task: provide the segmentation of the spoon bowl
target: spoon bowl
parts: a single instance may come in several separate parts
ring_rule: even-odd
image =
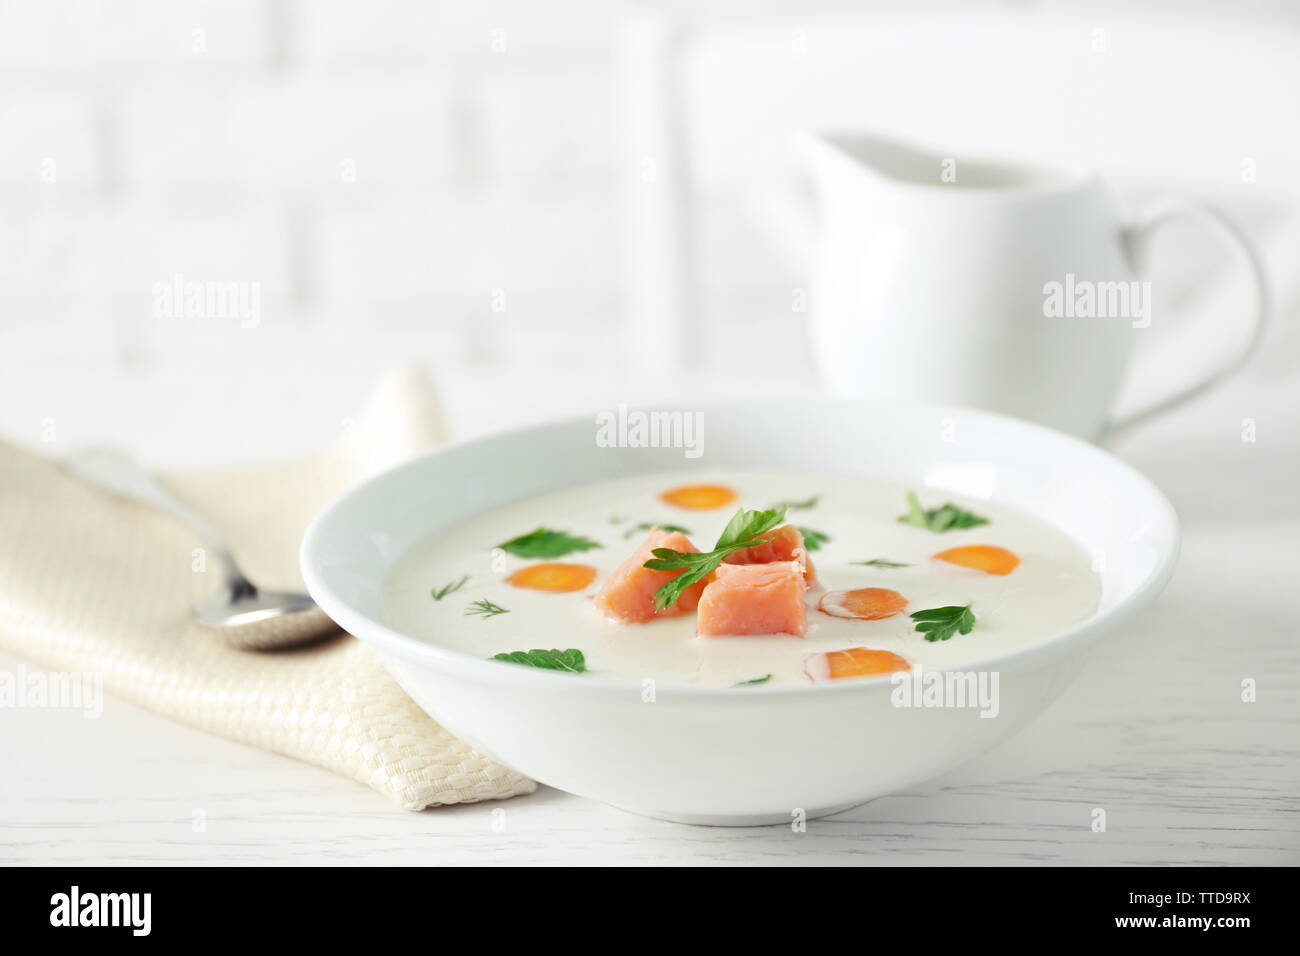
[[[339,629],[308,595],[290,592],[254,590],[250,593],[233,591],[227,587],[196,605],[193,611],[195,621],[205,627],[219,630],[229,642],[244,649],[259,650],[285,649],[312,643]]]
[[[79,451],[65,460],[66,469],[81,479],[123,497],[165,511],[186,524],[199,536],[208,552],[218,557],[225,570],[224,588],[192,609],[195,622],[220,633],[229,643],[242,649],[259,650],[285,649],[314,643],[340,630],[307,594],[259,589],[239,569],[220,530],[156,482],[152,476],[123,453],[106,447]]]

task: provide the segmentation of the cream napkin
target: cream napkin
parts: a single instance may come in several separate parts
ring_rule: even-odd
[[[221,735],[325,767],[390,795],[406,809],[507,797],[532,791],[536,784],[478,754],[435,723],[407,697],[366,647],[347,634],[315,648],[268,654],[237,650],[187,620],[190,606],[220,586],[220,567],[197,570],[199,541],[186,528],[169,517],[79,483],[51,459],[0,442],[0,646],[57,672],[102,672],[104,689],[161,714]],[[398,372],[386,377],[356,420],[346,424],[336,445],[293,463],[165,478],[170,488],[205,514],[227,534],[237,559],[251,580],[271,588],[301,589],[297,546],[314,513],[345,486],[428,447],[443,437],[438,407],[428,383],[418,373]]]

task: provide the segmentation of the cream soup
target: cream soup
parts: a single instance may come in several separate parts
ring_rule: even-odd
[[[1054,528],[1005,506],[917,488],[921,514],[910,504],[908,486],[856,477],[760,472],[689,473],[662,473],[574,487],[513,503],[473,517],[414,548],[395,565],[385,582],[382,604],[385,624],[410,635],[478,658],[534,649],[579,650],[589,673],[628,680],[723,686],[751,683],[793,685],[829,677],[825,660],[842,660],[832,652],[864,647],[895,655],[912,668],[957,668],[1053,636],[1089,616],[1097,607],[1101,587],[1084,550]],[[651,526],[680,531],[699,551],[710,552],[737,509],[763,509],[786,505],[785,522],[800,528],[819,586],[804,593],[806,633],[698,636],[694,610],[637,623],[613,619],[593,600],[607,580],[645,541]],[[972,627],[942,640],[928,640],[913,613],[969,605]],[[878,589],[867,596],[895,593],[878,620],[842,615],[860,589]],[[563,532],[565,538],[549,537],[547,549],[515,545],[526,557],[500,548],[540,528]]]

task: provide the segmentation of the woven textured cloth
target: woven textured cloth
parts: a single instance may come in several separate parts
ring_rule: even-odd
[[[348,635],[302,650],[271,653],[240,651],[189,621],[190,606],[221,587],[221,567],[209,565],[194,534],[172,518],[79,482],[51,458],[0,443],[0,646],[53,671],[102,673],[104,690],[196,727],[330,769],[386,793],[407,809],[507,797],[533,791],[535,783],[473,751],[424,714],[396,684],[366,646]],[[344,487],[430,446],[443,436],[436,401],[423,377],[406,372],[389,375],[332,447],[291,463],[200,474],[165,476],[162,481],[225,532],[248,578],[265,587],[301,590],[297,546],[313,514]]]

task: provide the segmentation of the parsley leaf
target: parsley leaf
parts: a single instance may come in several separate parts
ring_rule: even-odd
[[[830,536],[824,533],[805,527],[798,527],[798,530],[802,535],[806,551],[811,552],[819,550],[823,544],[831,540]]]
[[[822,494],[818,493],[802,501],[797,501],[791,500],[778,502],[772,506],[774,509],[791,510],[807,510],[816,507],[820,500]]]
[[[630,538],[639,531],[643,531],[647,532],[656,528],[669,533],[676,532],[688,535],[692,533],[687,528],[677,525],[668,523],[646,522],[641,522],[628,529],[623,538]]]
[[[734,546],[737,542],[753,538],[773,529],[784,521],[786,510],[783,506],[764,510],[751,510],[739,509],[719,537],[715,545],[715,550]]]
[[[971,610],[971,604],[963,606],[948,606],[918,611],[908,615],[917,622],[915,630],[923,634],[927,641],[946,641],[956,633],[969,634],[977,621]]]
[[[481,599],[471,603],[465,612],[466,616],[476,615],[486,618],[510,612],[508,610],[487,599]]]
[[[654,570],[680,570],[683,572],[662,585],[655,592],[656,610],[662,610],[676,603],[685,589],[702,580],[715,570],[726,556],[736,551],[763,543],[762,535],[785,521],[785,508],[756,511],[740,509],[724,529],[712,551],[695,553],[680,552],[666,548],[652,549],[653,558],[644,563],[644,567]]]
[[[761,677],[738,682],[732,685],[734,687],[741,687],[761,685],[770,681],[773,675],[769,673]]]
[[[573,552],[585,551],[602,547],[596,542],[582,536],[572,536],[565,532],[541,527],[532,532],[516,537],[497,546],[501,549],[520,558],[557,558]]]
[[[710,552],[692,553],[679,552],[666,548],[657,548],[652,550],[653,558],[645,562],[644,566],[653,570],[680,570],[683,572],[662,585],[655,592],[655,610],[662,610],[676,603],[685,589],[703,579],[713,572],[727,555],[748,546],[760,543],[760,539],[756,539]]]
[[[851,564],[865,566],[881,568],[899,568],[913,566],[909,564],[896,562],[881,558],[877,558],[868,561],[850,562]]]
[[[897,520],[901,523],[909,524],[937,533],[989,524],[988,519],[965,510],[951,503],[946,503],[937,509],[923,509],[915,493],[909,491],[907,497],[909,508],[908,514],[900,516]]]
[[[526,651],[517,651],[496,654],[490,659],[540,668],[577,673],[586,671],[585,657],[581,650],[571,648],[566,650],[552,649],[534,649]]]
[[[440,588],[433,589],[430,594],[434,600],[439,601],[458,590],[468,581],[470,576],[467,574],[457,581],[449,583]]]

